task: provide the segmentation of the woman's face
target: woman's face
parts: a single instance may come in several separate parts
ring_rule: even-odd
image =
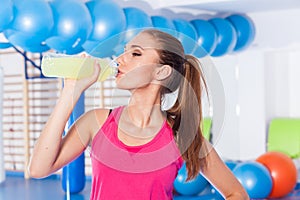
[[[132,90],[148,86],[154,79],[154,75],[155,69],[162,65],[158,64],[159,57],[158,53],[154,48],[158,48],[157,43],[154,38],[150,35],[146,33],[140,33],[125,46],[124,53],[117,58],[117,61],[119,65],[119,71],[116,77],[116,81],[117,87],[121,89]]]

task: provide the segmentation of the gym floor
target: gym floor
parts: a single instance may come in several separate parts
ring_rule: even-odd
[[[61,183],[59,176],[55,175],[51,176],[47,178],[38,180],[39,179],[31,179],[25,180],[22,176],[16,175],[7,175],[5,181],[0,184],[0,200],[12,200],[16,199],[23,200],[69,200],[69,199],[76,200],[89,200],[90,191],[91,183],[90,181],[86,181],[85,189],[81,192],[77,194],[71,195],[67,195],[62,188]]]
[[[87,179],[85,187],[83,191],[77,194],[68,195],[68,194],[64,192],[62,188],[60,179],[58,175],[54,175],[47,178],[38,180],[36,179],[32,179],[26,180],[20,175],[14,175],[8,174],[5,181],[0,184],[0,200],[11,200],[15,199],[24,200],[45,200],[49,199],[62,200],[89,200],[90,191],[91,185],[91,181]],[[287,197],[281,198],[279,200],[300,200],[300,186],[299,182],[294,191],[290,193]],[[209,195],[206,195],[202,197],[180,197],[174,198],[177,200],[201,200],[199,199],[214,200],[213,196]]]

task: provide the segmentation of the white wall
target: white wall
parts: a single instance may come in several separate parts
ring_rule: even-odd
[[[216,147],[222,157],[230,159],[236,159],[245,160],[254,159],[266,151],[266,141],[268,125],[270,120],[276,117],[300,117],[300,36],[300,20],[300,10],[287,10],[283,11],[257,13],[249,14],[256,26],[257,33],[256,38],[251,47],[242,52],[218,58],[212,58],[222,78],[225,90],[226,98],[226,117],[222,133],[220,140],[216,142]]]
[[[2,125],[2,114],[0,116],[0,131],[1,129],[0,136],[0,183],[4,181],[5,179],[4,160],[4,156],[3,153],[4,149],[3,146],[3,142]],[[2,113],[3,97],[3,70],[1,66],[0,67],[0,112]]]
[[[290,107],[290,117],[296,117],[300,118],[300,48],[299,50],[291,52],[289,56],[290,56],[290,62],[289,79],[290,97],[289,101]]]
[[[265,65],[266,67],[266,73],[265,77],[267,81],[266,86],[266,97],[269,103],[266,107],[267,120],[269,120],[273,117],[300,117],[300,95],[299,91],[300,87],[300,50],[296,51],[280,51],[268,52],[266,55]]]
[[[266,119],[267,124],[273,117],[300,117],[300,95],[299,91],[300,87],[300,36],[300,21],[298,20],[300,17],[300,10],[294,9],[296,10],[291,10],[253,14],[251,16],[255,22],[258,31],[255,43],[257,49],[263,49],[265,53],[265,61],[264,65],[265,71],[265,77]]]
[[[224,124],[220,139],[213,142],[216,144],[216,148],[224,159],[245,160],[254,159],[263,152],[265,151],[265,132],[266,128],[265,121],[265,117],[264,74],[264,57],[262,51],[246,51],[239,54],[217,58],[213,58],[215,64],[221,76],[225,91],[225,99],[226,103]],[[214,110],[214,112],[218,112],[218,110]]]
[[[290,49],[299,50],[300,46],[300,19],[299,21],[300,13],[300,9],[295,9],[293,10],[272,11],[266,12],[250,13],[248,14],[254,22],[256,27],[257,33],[256,38],[254,42],[254,48],[269,50]]]
[[[215,126],[219,126],[213,118],[213,142],[215,146],[220,152],[223,157],[227,158],[236,159],[240,158],[239,135],[239,130],[238,117],[236,113],[236,106],[238,103],[238,80],[236,76],[236,71],[237,67],[236,58],[233,56],[222,57],[213,59],[213,62],[219,73],[223,84],[225,96],[225,115],[222,128],[220,133],[216,130]],[[221,111],[215,108],[213,110],[213,116],[219,115]],[[217,100],[223,100],[222,98]]]

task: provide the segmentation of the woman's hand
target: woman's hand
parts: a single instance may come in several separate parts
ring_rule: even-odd
[[[71,94],[80,96],[82,92],[83,92],[93,84],[96,82],[99,76],[101,69],[100,65],[95,59],[94,66],[94,70],[92,75],[88,77],[80,79],[70,79],[68,78],[64,79],[64,86],[63,90],[68,90],[69,92],[73,92]]]

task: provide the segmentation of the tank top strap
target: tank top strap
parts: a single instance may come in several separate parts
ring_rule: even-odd
[[[119,120],[123,110],[125,106],[119,106],[119,107],[112,109],[110,109],[108,119],[113,120],[114,120],[117,124]]]

